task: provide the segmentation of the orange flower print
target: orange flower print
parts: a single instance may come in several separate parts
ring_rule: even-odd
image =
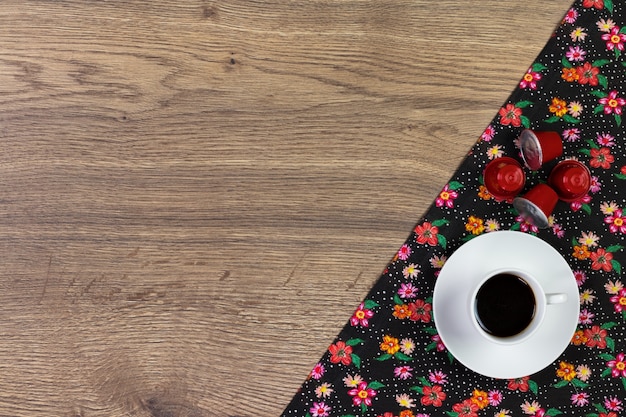
[[[404,304],[400,305],[395,305],[394,308],[393,316],[399,319],[403,319],[408,318],[412,314],[408,307],[408,305]]]
[[[578,81],[579,78],[579,74],[575,68],[563,68],[561,78],[568,82],[573,82]]]
[[[560,99],[556,97],[554,97],[549,107],[549,111],[554,114],[558,117],[561,117],[567,113],[567,104],[565,100]]]
[[[389,353],[387,354],[393,355],[399,351],[400,350],[400,346],[399,341],[398,339],[388,335],[383,336],[383,342],[380,343],[380,349],[384,352]]]
[[[585,336],[583,330],[577,330],[574,334],[571,340],[571,343],[577,346],[583,345],[587,342],[587,338]]]
[[[478,196],[482,199],[485,200],[490,200],[492,197],[488,190],[487,189],[484,185],[480,185],[479,188]]]
[[[584,260],[589,258],[590,254],[590,253],[587,246],[585,245],[582,245],[578,246],[574,246],[574,250],[572,254],[573,257],[579,260]]]
[[[483,220],[480,218],[471,215],[468,220],[465,226],[466,231],[470,232],[474,235],[478,235],[482,233],[485,229]]]
[[[559,363],[559,367],[556,372],[556,375],[561,378],[567,381],[570,381],[576,377],[576,372],[574,367],[572,364],[562,361]]]
[[[487,392],[478,390],[479,389],[474,389],[472,394],[471,401],[478,406],[479,409],[483,409],[489,405],[489,401]]]

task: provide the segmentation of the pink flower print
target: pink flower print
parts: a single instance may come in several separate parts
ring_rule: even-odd
[[[610,411],[622,411],[622,401],[620,400],[616,397],[605,397],[604,404],[605,408]]]
[[[609,231],[612,233],[626,233],[626,222],[621,209],[618,209],[610,215],[605,218],[604,222],[609,224]]]
[[[616,139],[611,134],[607,133],[598,133],[596,137],[596,139],[597,143],[601,146],[611,147],[615,145],[614,139]]]
[[[611,373],[612,377],[626,377],[626,366],[625,357],[624,353],[619,353],[614,360],[607,361],[607,366],[611,369]]]
[[[533,224],[526,221],[523,217],[519,216],[517,216],[515,220],[520,223],[520,230],[523,232],[539,233],[539,228]]]
[[[596,176],[592,176],[591,179],[590,190],[588,190],[592,193],[596,193],[600,191],[602,185],[600,182],[598,177]]]
[[[609,33],[602,35],[602,40],[606,41],[606,48],[611,51],[616,49],[620,51],[624,51],[624,41],[626,41],[626,35],[621,33],[620,34],[620,29],[617,25],[611,29]]]
[[[325,372],[325,368],[323,364],[321,363],[317,363],[313,368],[310,373],[310,377],[316,380],[319,380],[323,376]]]
[[[564,21],[571,24],[575,23],[578,17],[578,12],[576,9],[572,8],[570,9],[569,9],[564,18]]]
[[[323,402],[314,402],[312,407],[311,407],[309,411],[310,411],[312,417],[325,417],[329,416],[329,413],[331,409],[332,408],[328,406]]]
[[[481,139],[486,142],[490,142],[493,138],[495,134],[495,130],[493,126],[490,123],[484,131],[481,136]]]
[[[580,311],[579,316],[579,323],[582,324],[587,325],[591,324],[594,317],[596,317],[594,313],[588,311],[587,309],[584,309]]]
[[[446,349],[446,348],[441,339],[439,335],[433,335],[431,338],[432,341],[436,343],[436,350],[439,352],[445,351]]]
[[[568,128],[570,129],[565,129],[562,134],[562,135],[565,140],[569,142],[573,142],[579,139],[580,139],[580,130],[577,128]]]
[[[399,250],[397,255],[399,259],[404,261],[408,259],[412,253],[412,250],[410,246],[406,244],[404,244]]]
[[[416,297],[418,290],[412,283],[402,283],[399,290],[398,291],[398,295],[402,298],[412,298]]]
[[[584,406],[588,404],[589,402],[589,396],[588,394],[583,392],[573,394],[570,398],[571,400],[573,405],[580,406]]]
[[[377,393],[374,389],[368,388],[366,382],[360,382],[357,387],[348,391],[348,394],[353,397],[353,403],[355,406],[359,406],[364,403],[367,406],[371,406],[372,402],[372,398],[376,396]]]
[[[570,46],[569,50],[566,52],[566,56],[568,60],[574,62],[578,62],[583,61],[586,55],[586,51],[585,51],[581,48],[578,46],[573,46],[575,47]]]
[[[579,287],[586,281],[587,277],[585,271],[581,270],[575,270],[577,271],[573,271],[574,276],[577,284]]]
[[[443,385],[447,383],[448,383],[447,374],[446,374],[441,371],[434,371],[429,373],[429,381],[433,383],[434,384]]]
[[[565,231],[561,225],[556,223],[555,222],[552,226],[552,228],[553,234],[559,238],[561,238],[565,235]]]
[[[518,85],[522,88],[528,88],[532,90],[537,90],[537,81],[541,79],[542,75],[538,72],[533,71],[532,68],[529,68]]]
[[[490,405],[493,406],[497,406],[502,402],[503,398],[503,397],[502,393],[498,390],[492,390],[488,392],[488,400]]]
[[[351,325],[354,326],[360,325],[364,327],[369,327],[369,321],[374,315],[373,311],[365,308],[364,303],[360,303],[352,316],[350,320]]]
[[[604,114],[611,114],[622,115],[622,107],[626,102],[623,98],[617,96],[618,93],[615,89],[609,92],[608,96],[599,99],[599,103],[604,106]]]
[[[444,206],[448,208],[453,208],[454,204],[454,199],[458,198],[458,193],[450,188],[449,184],[446,184],[440,193],[436,200],[436,207],[440,207]]]
[[[575,212],[581,209],[583,205],[583,204],[587,204],[591,202],[591,198],[588,194],[575,201],[570,203],[570,208]]]
[[[413,374],[412,375],[413,368],[405,365],[406,366],[399,366],[394,369],[394,375],[399,378],[399,379],[404,380],[411,378]]]

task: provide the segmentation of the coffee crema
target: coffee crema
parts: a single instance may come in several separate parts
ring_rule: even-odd
[[[534,294],[528,283],[522,277],[509,273],[499,273],[488,279],[480,288],[475,298],[475,313],[478,323],[485,332],[496,337],[512,337],[524,331],[532,321],[536,310],[536,302]]]

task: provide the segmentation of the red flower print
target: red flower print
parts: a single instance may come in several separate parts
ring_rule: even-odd
[[[415,321],[421,321],[427,323],[431,321],[431,312],[432,308],[431,304],[425,302],[424,300],[419,299],[414,302],[408,304],[408,308],[411,313],[410,320]]]
[[[350,320],[351,325],[354,326],[360,325],[364,327],[369,327],[369,320],[375,315],[372,311],[364,307],[364,303],[361,303],[357,308],[354,313]]]
[[[499,110],[500,120],[501,125],[512,125],[513,127],[517,127],[521,126],[522,120],[521,122],[522,109],[517,107],[510,103],[503,107]]]
[[[431,386],[425,386],[422,388],[423,396],[420,401],[422,405],[428,406],[432,405],[433,406],[438,407],[442,406],[443,399],[444,401],[447,395],[443,392],[442,387],[438,385]]]
[[[507,386],[509,390],[513,390],[513,391],[517,390],[521,392],[527,392],[529,389],[529,376],[526,376],[526,377],[511,379],[508,382]]]
[[[610,300],[614,305],[614,309],[617,313],[621,313],[622,311],[626,310],[626,289],[621,289],[618,293],[618,294],[611,297]]]
[[[621,209],[616,210],[610,215],[605,218],[605,223],[609,224],[609,229],[611,233],[615,233],[619,232],[622,233],[626,233],[626,218],[623,217],[623,214]]]
[[[610,168],[611,163],[614,162],[614,156],[610,153],[610,149],[606,147],[600,148],[592,148],[590,151],[590,155],[592,159],[590,161],[590,166],[594,168],[601,168],[606,169]]]
[[[584,329],[584,336],[587,340],[586,341],[586,346],[591,348],[596,347],[600,349],[604,349],[607,345],[606,341],[607,331],[603,329],[596,325],[589,329]]]
[[[606,48],[611,51],[615,49],[620,51],[624,50],[624,41],[626,41],[626,35],[621,33],[620,32],[620,27],[614,26],[609,33],[602,35],[602,39],[606,41]]]
[[[611,370],[611,375],[614,377],[626,377],[626,366],[625,357],[624,353],[619,353],[614,360],[608,361],[607,365]]]
[[[453,208],[454,204],[454,199],[458,198],[458,193],[455,191],[450,189],[450,185],[446,184],[440,193],[436,200],[436,207],[440,207],[444,206],[448,208]]]
[[[460,403],[455,404],[452,408],[454,412],[458,413],[458,417],[477,417],[477,411],[479,411],[478,405],[474,403],[471,399],[467,399]]]
[[[604,8],[604,0],[584,0],[583,3],[583,7],[588,8],[592,8],[592,7],[600,10]]]
[[[618,415],[614,412],[604,413],[602,412],[598,414],[598,417],[618,417]]]
[[[592,266],[591,264],[592,269],[597,270],[601,269],[609,273],[613,268],[611,261],[613,259],[613,255],[611,252],[607,252],[605,249],[599,248],[595,252],[591,252],[590,257],[592,261]]]
[[[366,382],[360,382],[357,387],[348,391],[348,394],[353,397],[353,403],[355,406],[359,406],[364,403],[367,406],[371,406],[372,402],[372,398],[376,396],[377,393],[374,389],[368,388]]]
[[[436,246],[438,243],[438,226],[433,226],[430,222],[425,222],[421,225],[417,225],[415,228],[415,232],[417,235],[416,239],[417,243],[422,244],[427,244],[431,246]]]
[[[576,71],[578,76],[577,82],[581,84],[588,84],[591,86],[597,86],[599,82],[597,75],[599,74],[599,68],[592,66],[589,62],[585,62],[584,65],[576,67]]]
[[[522,88],[528,88],[534,90],[538,87],[536,82],[542,78],[541,74],[532,70],[532,68],[529,68],[518,85]]]
[[[329,351],[331,355],[330,361],[335,364],[340,363],[344,365],[350,365],[352,362],[352,347],[347,345],[342,341],[338,341],[337,343],[333,344],[329,347]]]

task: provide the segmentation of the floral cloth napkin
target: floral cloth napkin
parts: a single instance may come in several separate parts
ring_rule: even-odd
[[[284,412],[284,417],[370,416],[399,417],[451,416],[456,417],[497,416],[570,416],[615,417],[626,415],[626,290],[621,273],[625,267],[624,240],[626,233],[626,137],[622,113],[626,106],[626,2],[615,0],[577,0],[566,14],[550,40],[473,147],[457,171],[390,262],[387,268],[310,374]],[[580,313],[578,326],[567,349],[556,361],[538,373],[511,380],[488,378],[465,368],[447,350],[439,338],[431,309],[433,287],[439,272],[449,256],[464,243],[477,236],[500,230],[512,230],[536,235],[556,248],[571,266],[580,289]],[[482,172],[488,161],[501,156],[520,157],[516,141],[522,128],[559,131],[564,141],[564,156],[533,172],[526,169],[527,179],[524,191],[545,180],[556,162],[572,157],[586,164],[593,175],[590,193],[574,203],[558,202],[550,221],[550,228],[540,230],[523,220],[509,203],[496,201],[483,186]]]

